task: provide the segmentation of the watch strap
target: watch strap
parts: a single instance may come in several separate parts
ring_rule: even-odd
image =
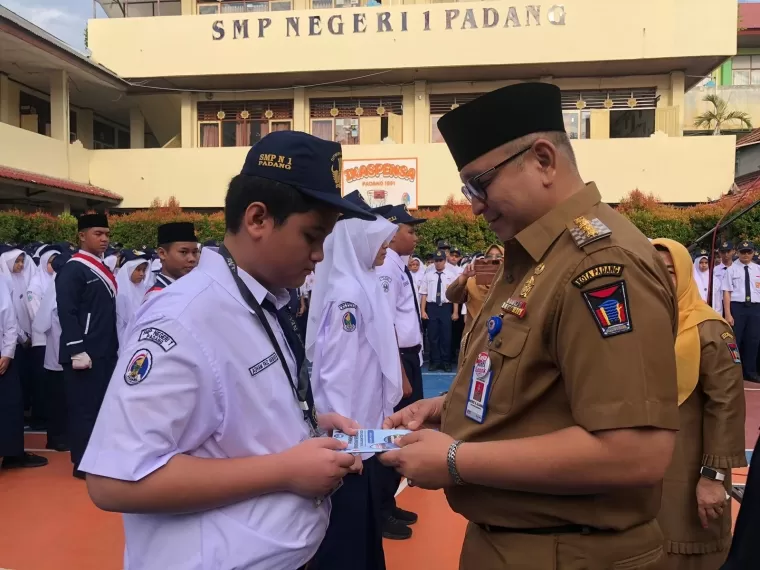
[[[464,442],[460,440],[457,440],[450,445],[447,455],[447,463],[448,471],[455,484],[459,486],[464,485],[465,483],[459,474],[456,465],[456,456],[458,448]]]
[[[700,470],[700,475],[710,480],[721,482],[725,481],[726,475],[713,468],[705,466],[702,466]]]

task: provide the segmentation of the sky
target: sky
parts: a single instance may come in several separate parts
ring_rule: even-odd
[[[0,0],[1,5],[43,29],[78,50],[84,52],[84,32],[88,19],[93,18],[93,0]],[[106,17],[99,5],[97,5],[98,17]]]

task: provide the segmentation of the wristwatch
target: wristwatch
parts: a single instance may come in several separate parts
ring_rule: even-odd
[[[702,466],[700,470],[700,475],[705,478],[714,481],[723,482],[725,479],[725,474],[722,473],[710,467]]]

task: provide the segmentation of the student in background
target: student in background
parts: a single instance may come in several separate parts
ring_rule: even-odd
[[[48,407],[48,423],[46,448],[57,451],[68,451],[68,416],[66,400],[65,381],[62,367],[59,362],[59,348],[61,333],[61,327],[57,307],[55,286],[51,283],[45,293],[35,314],[32,326],[33,334],[45,340],[43,366],[43,386],[47,395]],[[70,253],[64,252],[50,257],[49,263],[53,272],[53,281],[61,269],[71,257]]]
[[[157,235],[159,246],[157,251],[160,262],[160,269],[144,298],[146,300],[156,293],[167,287],[178,279],[186,275],[198,265],[200,249],[193,224],[189,222],[174,222],[159,226]]]
[[[659,252],[674,281],[679,315],[677,336],[675,341],[680,425],[672,461],[666,473],[663,485],[662,504],[658,520],[665,536],[669,570],[716,570],[725,559],[731,539],[731,469],[747,466],[744,450],[745,404],[739,353],[730,327],[713,309],[703,302],[694,279],[690,256],[685,247],[670,239],[655,239],[652,243]]]
[[[723,294],[722,285],[724,276],[727,270],[733,263],[733,258],[735,251],[732,241],[724,240],[719,247],[719,261],[713,270],[713,285],[712,308],[722,316],[724,315],[723,302]]]
[[[133,318],[145,297],[150,260],[141,250],[123,250],[121,258],[119,272],[116,278],[118,289],[116,300],[116,321],[117,331],[120,347],[127,332],[128,325]]]
[[[382,218],[371,221],[351,219],[339,221],[325,244],[325,259],[317,265],[318,279],[314,288],[306,342],[306,356],[313,364],[313,384],[315,403],[319,409],[355,419],[362,427],[373,428],[381,426],[384,418],[392,413],[402,396],[401,365],[395,331],[375,268],[384,263],[389,242],[399,228]],[[341,488],[333,495],[330,522],[326,536],[310,566],[311,570],[385,570],[382,541],[381,490],[383,483],[381,468],[373,454],[363,454],[356,459],[362,464],[362,473],[347,475]]]
[[[709,262],[709,256],[707,250],[702,249],[698,253],[693,260],[693,278],[696,283],[699,294],[703,301],[707,302],[708,298],[708,291],[710,271]]]
[[[453,359],[451,351],[452,323],[460,318],[457,303],[452,303],[446,296],[446,292],[449,286],[456,278],[452,273],[446,271],[446,254],[440,250],[434,256],[435,267],[433,271],[428,271],[425,276],[420,288],[421,300],[421,318],[428,321],[428,331],[430,346],[430,372],[441,369],[445,372],[450,372]]]

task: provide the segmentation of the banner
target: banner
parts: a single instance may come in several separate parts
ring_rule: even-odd
[[[418,171],[416,158],[404,158],[402,159],[383,159],[343,160],[343,182],[342,187],[344,195],[357,189],[371,207],[405,204],[408,209],[416,209],[418,205]]]

